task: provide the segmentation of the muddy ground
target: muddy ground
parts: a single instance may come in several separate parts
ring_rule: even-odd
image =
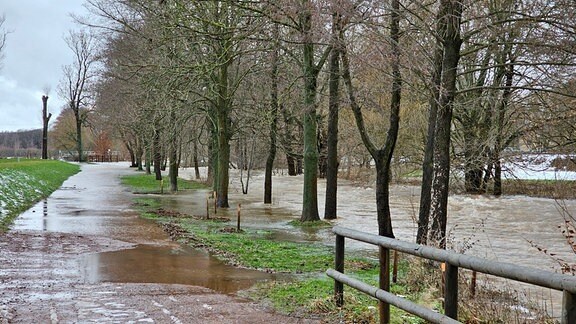
[[[184,285],[165,284],[103,283],[93,284],[86,282],[79,266],[80,256],[87,253],[110,251],[127,247],[127,243],[106,238],[34,231],[20,232],[16,231],[0,235],[0,323],[135,323],[308,323],[313,321],[278,315],[264,309],[259,305],[227,295],[217,294],[206,288]]]

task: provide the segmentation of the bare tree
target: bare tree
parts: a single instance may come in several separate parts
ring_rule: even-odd
[[[97,61],[97,58],[94,37],[86,31],[82,30],[77,32],[70,32],[65,41],[74,54],[74,61],[69,65],[64,66],[63,70],[64,74],[64,78],[61,82],[59,90],[61,96],[67,100],[68,107],[73,111],[75,117],[76,129],[76,148],[78,152],[78,161],[83,163],[84,159],[82,155],[83,146],[82,139],[82,127],[86,121],[90,98],[88,88],[88,84],[95,76],[93,70]]]
[[[5,17],[3,14],[1,17],[0,15],[0,69],[2,66],[2,62],[4,58],[4,52],[6,45],[7,38],[8,32],[4,29]]]
[[[52,116],[52,114],[51,113],[47,113],[47,109],[48,95],[43,95],[42,98],[42,116],[43,122],[42,143],[42,159],[48,159],[48,125],[49,121]]]

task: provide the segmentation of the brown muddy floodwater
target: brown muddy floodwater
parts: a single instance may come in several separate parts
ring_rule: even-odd
[[[78,269],[82,274],[86,283],[111,282],[183,284],[206,287],[221,293],[232,293],[249,288],[257,282],[274,279],[276,275],[250,270],[236,268],[225,264],[206,253],[173,242],[156,223],[139,218],[136,212],[130,208],[132,195],[127,189],[120,185],[119,176],[134,173],[125,162],[120,164],[96,164],[82,165],[82,172],[68,179],[59,190],[24,213],[17,219],[12,229],[19,231],[34,230],[111,238],[132,244],[130,248],[116,251],[83,255],[77,261]]]

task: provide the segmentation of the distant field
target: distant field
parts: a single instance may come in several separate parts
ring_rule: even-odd
[[[59,188],[66,179],[80,170],[80,166],[64,162],[51,160],[5,159],[0,159],[0,233],[7,230],[9,226],[17,216],[41,199],[48,196],[54,191]]]

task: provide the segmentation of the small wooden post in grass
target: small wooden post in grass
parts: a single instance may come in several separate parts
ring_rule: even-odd
[[[390,291],[390,249],[381,246],[379,249],[379,260],[380,264],[379,283],[379,288],[388,292]],[[386,302],[379,301],[379,315],[380,323],[390,323],[390,304]]]
[[[241,228],[241,205],[239,202],[237,209],[237,232],[240,232]]]
[[[209,202],[210,197],[211,196],[207,195],[206,200],[206,219],[209,219],[209,214],[210,200]]]
[[[217,191],[215,191],[213,192],[214,204],[214,214],[218,213],[217,212],[217,199],[218,199],[217,195]]]
[[[164,180],[162,178],[160,181],[160,194],[163,194],[163,184]]]
[[[470,287],[470,295],[473,299],[475,297],[476,291],[476,290],[477,272],[473,270],[472,273],[472,275]]]
[[[393,263],[392,283],[397,283],[398,265],[399,254],[398,251],[394,250],[394,253],[393,258],[394,256]]]

